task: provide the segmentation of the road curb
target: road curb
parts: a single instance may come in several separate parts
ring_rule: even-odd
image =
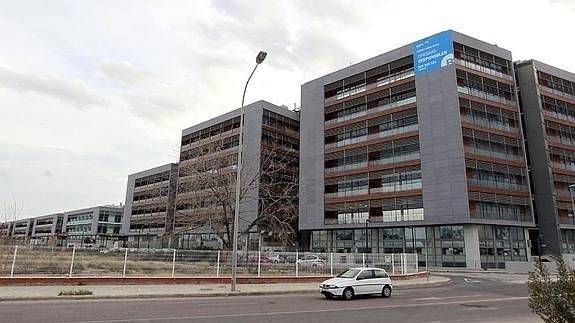
[[[130,295],[100,295],[78,296],[61,296],[39,297],[0,297],[0,302],[34,301],[71,300],[100,300],[123,299],[149,299],[172,298],[187,298],[210,297],[226,297],[249,296],[274,295],[305,294],[319,294],[319,289],[300,289],[302,290],[278,291],[258,291],[244,292],[240,291],[236,292],[199,293],[154,294]],[[394,290],[405,290],[430,287],[438,287],[447,285],[451,283],[451,278],[444,281],[429,283],[419,283],[406,286],[398,286],[394,287]]]

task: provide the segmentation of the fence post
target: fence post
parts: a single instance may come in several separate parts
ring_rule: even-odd
[[[216,273],[216,277],[219,278],[220,266],[220,250],[218,250],[217,253],[217,258]]]
[[[72,277],[73,271],[74,262],[75,256],[76,247],[74,245],[73,250],[72,257],[70,267],[69,273],[69,277]]]
[[[407,274],[407,254],[405,253],[403,253],[403,273],[404,275]]]
[[[298,274],[298,260],[299,260],[298,256],[298,252],[296,249],[295,256],[295,273],[296,277],[300,276]]]
[[[391,261],[392,263],[392,275],[395,275],[395,268],[394,257],[394,253],[392,253]]]
[[[262,276],[261,275],[261,250],[258,250],[258,277]]]
[[[362,253],[362,264],[363,268],[367,267],[365,265],[365,253]]]
[[[330,253],[330,276],[333,276],[333,253]]]
[[[125,254],[123,268],[123,272],[122,277],[125,277],[126,276],[126,272],[127,262],[128,249],[126,247]]]
[[[16,245],[14,251],[12,264],[11,269],[10,278],[13,278],[15,266],[16,259],[17,255],[18,245]]]
[[[417,252],[416,254],[415,252],[415,272],[418,273],[419,271],[418,256]]]
[[[175,267],[176,255],[177,249],[174,249],[173,252],[173,256],[172,269],[172,273],[171,277],[174,278],[175,276]]]

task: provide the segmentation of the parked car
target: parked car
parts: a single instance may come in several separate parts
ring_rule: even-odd
[[[320,291],[326,298],[330,299],[334,297],[341,297],[347,300],[351,299],[357,295],[362,295],[379,294],[385,298],[390,297],[392,292],[392,282],[388,274],[384,269],[376,268],[350,268],[331,279],[325,281],[320,284]]]
[[[307,255],[303,257],[299,259],[298,258],[298,263],[301,267],[310,268],[320,267],[324,265],[325,261],[318,256],[316,255]]]
[[[254,254],[250,254],[249,256],[248,254],[248,260],[249,262],[253,262],[258,263],[256,262],[260,261],[260,263],[269,263],[272,261],[267,257],[263,256],[263,255],[259,257],[258,256],[257,254],[253,255]]]
[[[279,255],[280,254],[272,254],[274,255],[267,256],[267,257],[271,263],[277,264],[278,263],[286,263],[288,262],[287,258],[284,257]]]

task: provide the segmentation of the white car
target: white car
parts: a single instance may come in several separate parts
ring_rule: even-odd
[[[391,296],[392,288],[392,282],[388,274],[384,269],[376,268],[351,268],[330,279],[325,281],[320,284],[320,291],[326,298],[330,299],[335,296],[350,300],[356,295],[360,295],[379,294],[386,298]]]
[[[325,262],[320,258],[316,255],[307,255],[297,261],[300,266],[303,267],[314,268],[323,266]]]

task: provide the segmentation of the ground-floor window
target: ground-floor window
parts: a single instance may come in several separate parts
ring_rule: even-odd
[[[573,230],[561,229],[561,253],[564,254],[575,254],[575,230]]]
[[[527,247],[525,239],[525,233],[524,228],[520,227],[504,226],[479,225],[479,237],[481,266],[484,268],[505,268],[505,261],[527,261]]]

